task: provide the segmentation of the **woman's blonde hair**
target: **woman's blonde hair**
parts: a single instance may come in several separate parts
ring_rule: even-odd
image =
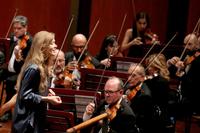
[[[147,66],[149,67],[148,65],[150,64],[150,68],[151,67],[153,67],[157,69],[159,74],[163,77],[168,80],[170,80],[170,73],[168,69],[165,56],[162,54],[157,55],[159,54],[153,54],[149,56],[146,60]]]
[[[36,33],[33,39],[33,41],[29,52],[25,60],[24,64],[21,69],[19,76],[18,77],[17,84],[16,86],[18,90],[20,87],[21,82],[23,75],[24,77],[24,72],[31,64],[35,64],[38,66],[40,73],[40,78],[39,91],[40,93],[44,93],[47,88],[48,84],[48,70],[47,72],[48,61],[51,55],[49,54],[47,54],[49,49],[48,50],[49,46],[52,42],[55,37],[54,33],[52,33],[45,31],[41,31],[37,33]]]

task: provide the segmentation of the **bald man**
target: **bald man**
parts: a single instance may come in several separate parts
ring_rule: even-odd
[[[200,76],[200,44],[196,35],[194,34],[189,34],[185,37],[184,41],[186,49],[186,53],[187,55],[184,61],[180,61],[180,59],[176,57],[171,58],[173,59],[168,60],[168,64],[170,65],[174,65],[181,70],[183,70],[178,74],[181,74],[177,76],[181,76],[181,83],[180,88],[182,92],[183,100],[183,102],[185,106],[185,110],[191,114],[194,114],[200,118],[200,106],[199,108],[200,100]]]
[[[65,63],[67,64],[68,68],[73,70],[75,65],[73,64],[77,64],[77,62],[79,58],[79,57],[83,51],[85,46],[87,42],[87,38],[82,34],[77,34],[73,36],[71,44],[72,50],[72,51],[66,53],[65,56]],[[89,56],[90,57],[91,57],[91,64],[93,64],[95,68],[98,68],[100,66],[100,62],[89,54],[89,51],[88,53],[87,49],[86,47],[84,53],[78,63],[81,63],[85,58]],[[82,66],[85,67],[87,68],[87,66]]]

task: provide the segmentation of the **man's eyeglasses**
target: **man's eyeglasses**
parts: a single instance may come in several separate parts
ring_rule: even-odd
[[[113,94],[120,91],[121,89],[114,91],[108,90],[104,90],[104,94]]]

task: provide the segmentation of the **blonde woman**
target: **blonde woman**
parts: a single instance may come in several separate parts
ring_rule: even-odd
[[[153,76],[154,75],[158,74],[164,78],[169,81],[170,79],[170,72],[169,72],[165,56],[162,54],[153,54],[149,56],[146,60],[147,72],[148,74]]]
[[[48,69],[49,71],[49,67],[48,62],[50,58],[53,54],[57,46],[55,43],[55,38],[54,34],[46,31],[41,31],[35,34],[32,44],[32,45],[24,64],[18,77],[17,83],[16,87],[19,89],[15,107],[14,112],[12,130],[13,133],[43,133],[45,121],[45,116],[47,107],[46,104],[48,102],[52,104],[59,104],[62,102],[59,96],[55,96],[55,93],[51,92],[51,95],[49,92],[47,88],[48,88],[48,79],[50,75]]]
[[[163,54],[153,54],[146,58],[146,69],[148,74],[150,75],[148,80],[145,81],[145,82],[150,89],[152,93],[152,96],[154,108],[154,123],[155,121],[154,126],[156,127],[154,132],[166,132],[170,129],[168,128],[174,128],[174,125],[171,123],[170,118],[172,114],[170,113],[169,112],[169,96],[170,88],[169,84],[170,76],[169,78],[170,73],[169,73],[165,57]]]

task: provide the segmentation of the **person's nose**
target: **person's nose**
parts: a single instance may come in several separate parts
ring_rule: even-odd
[[[141,26],[144,30],[145,27],[145,24],[141,24]]]
[[[78,48],[78,52],[81,53],[82,51],[82,49],[80,48]]]

